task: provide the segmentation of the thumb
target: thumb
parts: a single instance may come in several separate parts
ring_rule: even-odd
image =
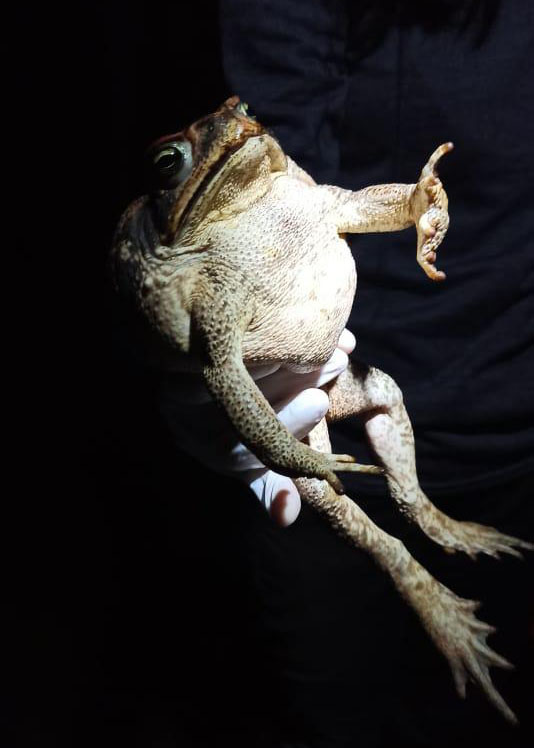
[[[268,470],[248,484],[267,510],[274,521],[282,527],[287,527],[295,521],[301,509],[301,498],[295,485],[289,477]]]

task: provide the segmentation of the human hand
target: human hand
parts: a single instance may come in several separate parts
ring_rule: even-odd
[[[161,384],[159,395],[160,410],[178,446],[206,466],[218,472],[233,476],[248,485],[277,523],[285,527],[294,522],[300,511],[300,497],[293,480],[267,468],[241,443],[221,409],[215,404],[198,376],[180,374],[166,377]],[[341,335],[335,352],[325,365],[311,372],[297,373],[278,365],[251,367],[249,372],[283,423],[297,439],[303,439],[324,416],[328,409],[328,395],[319,388],[339,375],[348,366],[348,355],[355,347],[355,337],[346,328]]]

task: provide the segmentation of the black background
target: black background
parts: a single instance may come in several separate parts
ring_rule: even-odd
[[[494,679],[521,718],[523,726],[514,733],[472,688],[465,704],[456,698],[447,669],[404,604],[368,558],[345,546],[307,510],[289,531],[275,528],[247,492],[178,456],[151,406],[149,377],[128,367],[111,327],[112,304],[105,278],[105,261],[117,219],[130,200],[143,192],[140,156],[151,139],[175,130],[216,107],[229,94],[222,74],[216,3],[114,2],[41,9],[25,6],[18,23],[15,64],[16,103],[10,110],[18,129],[5,148],[15,160],[13,221],[22,269],[8,279],[16,294],[13,396],[17,417],[9,437],[17,448],[8,504],[15,516],[7,525],[7,620],[15,625],[6,641],[14,655],[6,702],[13,745],[213,746],[226,744],[254,746],[437,745],[483,741],[488,745],[526,745],[532,730],[526,678],[533,668],[527,645],[529,566],[513,559],[477,561],[447,556],[394,517],[385,497],[362,498],[362,506],[387,530],[400,534],[419,560],[461,595],[484,599],[483,618],[500,627],[493,646],[520,666],[515,674],[496,673]],[[506,507],[491,518],[504,530],[524,535],[532,479],[517,479]],[[483,520],[486,504],[483,490],[469,506],[446,506],[455,516]]]

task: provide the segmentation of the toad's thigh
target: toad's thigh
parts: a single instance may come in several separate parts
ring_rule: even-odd
[[[329,394],[330,406],[327,416],[328,421],[332,422],[354,415],[362,415],[374,411],[379,412],[390,413],[402,404],[402,394],[396,382],[386,373],[361,361],[352,359],[346,370],[324,388]]]

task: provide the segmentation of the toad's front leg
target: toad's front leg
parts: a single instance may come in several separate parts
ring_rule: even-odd
[[[386,184],[368,187],[356,192],[332,186],[321,186],[326,202],[330,205],[329,213],[336,225],[337,231],[341,234],[397,231],[415,225],[417,232],[417,261],[424,271],[432,280],[440,281],[445,279],[445,274],[435,268],[436,252],[446,233],[449,223],[447,195],[437,173],[437,164],[441,157],[453,148],[452,143],[445,143],[438,147],[431,156],[422,171],[419,180],[416,184]]]
[[[246,277],[237,269],[219,262],[215,265],[206,264],[193,295],[191,320],[193,339],[200,348],[196,351],[205,361],[203,372],[207,388],[226,413],[242,441],[267,467],[290,477],[313,477],[326,480],[337,493],[344,493],[342,484],[335,471],[362,472],[380,474],[384,471],[379,466],[358,464],[353,456],[319,453],[294,437],[280,421],[243,364],[241,347],[243,335],[253,315],[254,297]]]

